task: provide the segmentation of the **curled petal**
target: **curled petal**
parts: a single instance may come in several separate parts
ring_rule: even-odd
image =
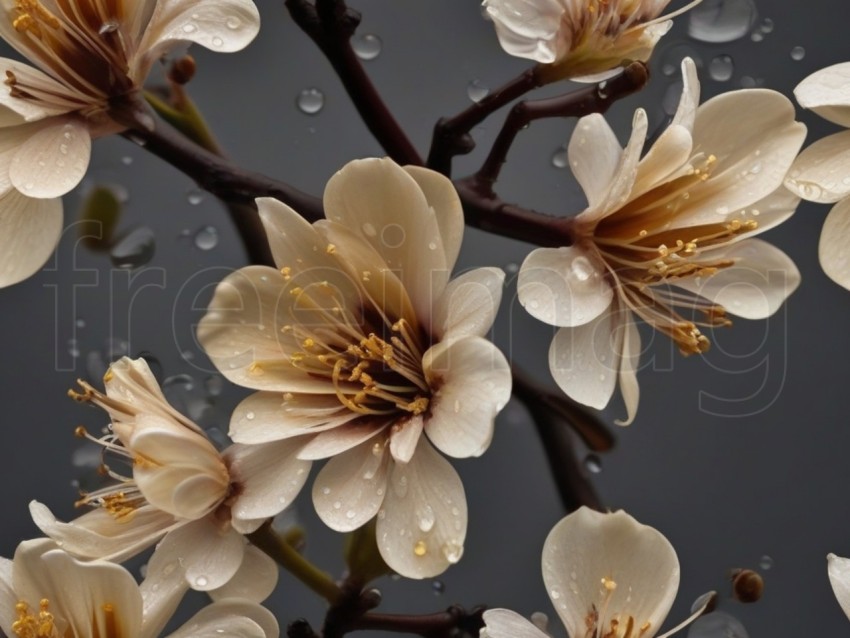
[[[850,195],[850,175],[846,168],[850,162],[850,131],[843,131],[818,140],[802,151],[794,162],[785,184],[790,190],[805,200],[821,203],[834,203]]]
[[[549,636],[525,618],[514,612],[506,609],[491,609],[484,612],[483,617],[485,628],[481,635],[490,638],[548,638]]]
[[[795,88],[794,93],[800,106],[812,110],[825,119],[845,127],[850,127],[850,95],[846,89],[850,81],[850,63],[844,62],[822,69],[807,77]]]
[[[63,223],[63,207],[60,199],[37,199],[28,197],[15,190],[10,190],[0,197],[0,287],[8,286],[19,282],[33,275],[42,267],[52,254],[61,236]]]

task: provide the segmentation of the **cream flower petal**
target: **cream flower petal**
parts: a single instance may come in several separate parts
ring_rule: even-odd
[[[279,638],[279,626],[273,614],[259,605],[243,600],[226,599],[217,601],[204,607],[185,624],[167,638]]]
[[[159,0],[138,49],[143,52],[143,59],[136,63],[146,72],[149,64],[167,52],[187,42],[195,43],[217,52],[234,52],[245,48],[256,36],[259,30],[260,18],[257,7],[249,0]]]
[[[531,252],[524,261],[518,274],[517,293],[521,304],[534,317],[548,324],[558,326],[577,326],[586,324],[597,318],[611,303],[614,293],[605,276],[604,265],[598,263],[594,254],[579,246],[556,248],[539,248]]]
[[[207,591],[221,587],[234,576],[242,561],[245,547],[245,541],[242,535],[228,527],[223,530],[219,523],[210,517],[193,521],[169,533],[157,546],[154,554],[160,554],[164,564],[176,563],[182,566],[185,579],[191,588],[200,591]]]
[[[646,139],[648,124],[646,113],[643,109],[637,109],[634,114],[630,138],[622,153],[616,170],[607,194],[598,207],[590,208],[579,215],[576,220],[585,223],[591,223],[600,220],[627,201],[638,174],[638,168],[641,157],[641,153]]]
[[[625,420],[615,420],[616,424],[624,426],[631,424],[635,418],[638,406],[640,393],[637,377],[637,371],[641,350],[641,341],[636,322],[632,320],[631,313],[622,310],[619,314],[621,321],[618,330],[624,331],[618,378],[619,386],[626,409],[627,414]]]
[[[319,433],[303,446],[298,454],[298,459],[317,460],[327,458],[346,451],[373,437],[388,427],[394,421],[385,417],[364,417],[339,428],[326,430]]]
[[[29,137],[19,148],[12,160],[9,173],[12,184],[25,195],[41,198],[54,198],[65,194],[75,187],[85,174],[88,167],[91,149],[91,139],[88,127],[83,121],[69,117],[50,118],[49,123]]]
[[[304,440],[294,439],[267,443],[263,445],[248,445],[234,444],[227,448],[224,453],[232,479],[239,487],[240,491],[231,505],[231,515],[235,520],[255,520],[274,516],[291,504],[305,483],[311,466],[309,461],[300,460],[297,455],[304,444]]]
[[[389,446],[391,455],[396,462],[403,463],[409,462],[417,447],[418,442],[424,427],[424,419],[422,415],[415,415],[405,419],[398,419],[391,428],[390,433]]]
[[[383,503],[386,490],[390,459],[384,444],[367,441],[329,460],[319,473],[313,485],[312,498],[317,513],[324,523],[336,531],[349,532],[360,527],[374,517]]]
[[[564,7],[558,0],[486,0],[484,4],[488,14],[493,20],[501,46],[508,54],[542,63],[551,63],[555,61],[558,53],[555,41]]]
[[[448,279],[448,265],[440,227],[425,195],[417,182],[403,169],[388,159],[367,159],[350,162],[329,180],[324,193],[325,214],[330,221],[342,223],[352,229],[359,229],[364,237],[384,259],[391,269],[397,269],[419,317],[429,318],[431,310],[431,300],[441,294]]]
[[[683,279],[675,282],[677,286],[706,298],[725,307],[730,314],[749,319],[763,319],[775,313],[790,294],[796,289],[800,282],[800,274],[792,260],[783,252],[767,242],[757,239],[748,239],[724,248],[707,252],[704,258],[712,263],[718,260],[731,260],[735,262],[733,266],[721,269],[711,277]]]
[[[682,60],[681,68],[683,83],[683,89],[677,109],[670,126],[684,126],[688,131],[692,131],[699,102],[700,92],[700,84],[695,63],[689,56]]]
[[[462,483],[455,470],[431,445],[425,437],[421,437],[417,450],[408,464],[393,463],[384,504],[378,515],[376,532],[379,550],[386,563],[402,576],[413,578],[426,578],[438,575],[461,559],[467,524],[467,505]]]
[[[819,259],[824,272],[835,282],[850,291],[850,254],[847,249],[850,245],[850,198],[841,201],[832,208],[826,219],[821,233],[819,245]]]
[[[569,164],[586,197],[589,209],[599,205],[604,199],[616,173],[623,150],[613,131],[601,114],[593,114],[581,118],[577,123],[568,146]]]
[[[656,634],[672,605],[679,585],[679,566],[675,551],[666,538],[655,529],[641,524],[623,511],[604,514],[582,507],[555,525],[545,541],[542,560],[543,579],[552,601],[570,636],[583,636],[587,628],[585,621],[594,604],[597,610],[606,610],[607,618],[618,614],[621,622],[632,615],[635,628],[649,622],[649,629],[643,636],[650,638]],[[599,584],[604,580],[614,583],[613,588],[607,588]],[[607,627],[606,618],[600,618],[600,626]]]
[[[493,434],[495,416],[510,399],[512,382],[510,366],[504,356],[491,342],[478,337],[469,337],[451,342],[443,342],[431,348],[423,357],[423,367],[432,387],[438,388],[433,396],[425,426],[426,434],[435,446],[447,455],[457,458],[480,456],[489,447]]]
[[[454,268],[461,246],[464,228],[464,218],[462,205],[458,194],[451,181],[444,178],[444,176],[432,170],[415,166],[406,166],[402,168],[416,181],[423,193],[436,218],[442,239],[443,249],[446,256],[446,266],[450,271]]]
[[[13,562],[7,558],[0,557],[0,628],[6,636],[14,635],[12,629],[12,625],[18,617],[15,608],[19,601],[19,597],[15,592],[13,586]]]
[[[179,559],[155,551],[151,556],[146,565],[145,578],[139,586],[143,601],[143,626],[142,637],[154,638],[160,636],[165,627],[174,614],[183,598],[189,589],[189,585],[186,581]]]
[[[241,565],[235,575],[223,586],[207,592],[214,601],[230,598],[236,598],[259,603],[269,597],[277,585],[279,568],[274,560],[253,545],[246,545],[245,551]]]
[[[795,161],[785,182],[786,187],[804,199],[820,203],[834,203],[850,194],[850,179],[847,175],[847,167],[850,162],[850,131],[844,131],[818,140],[802,151]]]
[[[542,631],[528,620],[515,612],[505,609],[489,609],[482,614],[485,626],[480,635],[485,638],[550,638],[548,634]]]
[[[254,444],[265,443],[336,428],[361,416],[344,408],[336,395],[317,395],[295,394],[284,396],[276,392],[258,392],[248,397],[239,404],[231,416],[229,435],[236,443]]]
[[[827,556],[828,562],[828,575],[834,593],[844,613],[850,618],[850,559],[840,557],[831,553]]]
[[[198,328],[198,337],[206,353],[225,377],[235,384],[256,389],[280,392],[335,393],[332,385],[325,380],[307,375],[289,362],[288,352],[293,351],[292,338],[282,333],[281,329],[288,321],[278,319],[278,314],[291,307],[293,295],[283,288],[283,277],[279,271],[264,266],[250,266],[230,274],[217,288],[208,312],[202,319]]]
[[[432,318],[432,332],[438,340],[449,340],[469,336],[484,336],[490,329],[500,306],[504,284],[505,272],[498,268],[477,268],[452,279],[435,303]]]
[[[637,174],[630,198],[634,200],[666,179],[673,177],[690,158],[693,147],[693,141],[689,130],[683,126],[677,125],[670,125],[658,138],[640,162],[637,169]]]
[[[600,409],[605,407],[613,394],[617,381],[617,372],[624,334],[623,330],[615,330],[618,315],[614,303],[594,320],[580,326],[560,328],[549,347],[549,366],[554,379],[561,389],[569,396],[581,404]]]
[[[52,254],[62,234],[63,222],[63,207],[60,199],[36,199],[28,197],[14,190],[10,190],[0,197],[0,287],[8,286],[19,282],[31,276],[41,268]]]
[[[847,87],[850,82],[850,63],[844,62],[820,70],[805,78],[794,90],[795,97],[802,108],[810,109],[827,120],[845,127],[850,127],[850,95],[847,91]]]
[[[71,524],[58,521],[46,506],[33,500],[30,504],[30,513],[35,523],[43,533],[61,544],[66,551],[83,558],[100,558],[117,562],[121,562],[137,554],[144,549],[153,545],[168,532],[184,524],[184,521],[178,521],[172,516],[149,505],[145,505],[137,509],[130,520],[117,519],[105,510],[100,508],[88,512],[77,518]]]

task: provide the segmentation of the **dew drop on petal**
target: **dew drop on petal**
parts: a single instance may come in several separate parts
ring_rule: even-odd
[[[425,505],[425,506],[420,513],[418,522],[418,526],[421,531],[425,533],[429,532],[434,527],[435,519],[434,511],[430,505]]]
[[[382,41],[379,36],[372,34],[363,34],[352,39],[352,47],[357,57],[363,60],[372,60],[380,55],[382,48]]]
[[[241,19],[235,16],[232,16],[227,19],[225,23],[228,29],[234,30],[238,29],[242,24]]]
[[[214,47],[219,47],[223,46],[224,42],[222,38],[217,36],[212,39],[212,43]]]
[[[757,10],[753,0],[704,0],[701,4],[695,7],[689,13],[688,33],[690,37],[701,42],[718,43],[730,42],[742,38],[749,32],[757,17]]]
[[[185,23],[182,27],[183,32],[187,34],[189,34],[194,33],[197,29],[196,25],[195,25],[191,23]]]
[[[208,583],[209,582],[207,578],[208,577],[202,576],[197,576],[194,581],[196,586],[201,588],[205,587]]]
[[[471,80],[467,86],[467,94],[470,100],[475,103],[479,102],[483,99],[490,93],[490,89],[479,80]]]
[[[194,238],[195,247],[205,251],[211,250],[218,245],[219,237],[217,229],[213,226],[208,226],[203,227],[196,232]]]
[[[577,256],[572,262],[570,268],[570,277],[578,282],[586,282],[595,272],[592,264],[585,256]]]
[[[296,99],[296,107],[302,112],[309,115],[313,115],[319,113],[322,109],[324,105],[325,99],[324,93],[319,88],[311,87],[302,90],[298,95]]]
[[[374,237],[377,235],[377,231],[375,227],[372,223],[367,223],[362,224],[362,230],[364,234],[368,237]]]
[[[463,554],[464,547],[456,541],[448,541],[442,548],[442,552],[447,561],[452,564],[458,563]]]

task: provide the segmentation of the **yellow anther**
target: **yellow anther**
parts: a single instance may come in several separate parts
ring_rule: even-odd
[[[80,438],[85,438],[88,436],[88,432],[84,426],[81,425],[76,427],[74,431],[74,435]]]
[[[262,365],[258,362],[252,362],[248,369],[250,375],[259,376],[265,374],[265,370],[264,370]]]
[[[303,289],[300,287],[296,286],[289,291],[291,295],[296,296],[300,295],[303,293]]]
[[[601,580],[603,586],[609,593],[615,590],[617,586],[616,582],[604,576]]]
[[[114,373],[110,367],[106,372],[103,377],[103,381],[105,384],[110,382],[114,377]]]
[[[286,281],[287,281],[292,278],[291,277],[291,267],[287,266],[283,266],[285,267],[282,267],[280,272]]]
[[[416,415],[421,414],[427,410],[429,405],[429,398],[419,396],[413,401],[407,404],[405,407],[406,410]]]
[[[315,341],[311,338],[307,337],[302,343],[302,346],[306,348],[310,348],[314,346],[315,346]]]
[[[690,254],[691,253],[695,252],[697,248],[697,243],[694,241],[685,244],[684,249],[685,252]]]
[[[333,243],[329,243],[326,248],[326,253],[329,254],[334,254],[336,251],[336,247]]]

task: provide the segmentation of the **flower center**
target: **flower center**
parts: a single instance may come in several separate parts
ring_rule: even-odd
[[[601,581],[603,601],[599,609],[593,603],[585,619],[587,629],[584,638],[641,638],[649,631],[651,624],[647,621],[636,627],[636,621],[632,615],[617,613],[609,613],[609,605],[618,585],[611,578],[603,577]]]
[[[430,403],[431,391],[422,370],[422,357],[427,339],[408,319],[390,317],[386,308],[372,297],[368,286],[372,273],[362,272],[359,291],[361,307],[355,315],[335,288],[327,282],[314,283],[304,287],[296,286],[289,288],[289,294],[295,296],[295,306],[310,311],[310,320],[284,325],[280,331],[291,339],[287,352],[291,365],[312,376],[327,378],[333,385],[340,403],[351,411],[364,415],[390,415],[402,412],[417,415],[427,411]],[[256,361],[249,370],[253,374],[263,374],[264,363]],[[292,269],[284,266],[281,270],[285,281],[290,281]]]
[[[725,245],[742,235],[756,230],[759,224],[754,218],[728,219],[729,210],[717,209],[719,221],[693,226],[681,221],[712,192],[698,186],[709,179],[717,161],[715,155],[699,155],[691,161],[689,168],[681,175],[649,190],[599,222],[594,232],[594,244],[618,284],[624,300],[633,311],[657,329],[674,339],[682,352],[686,354],[705,352],[711,344],[698,328],[731,325],[724,308],[693,294],[670,290],[666,285],[685,278],[709,277],[735,263],[729,259],[712,257],[707,250]],[[694,309],[699,316],[698,320],[685,319],[677,311],[682,308]],[[759,210],[739,211],[745,217],[758,217]]]
[[[91,107],[91,99],[102,101],[111,96],[122,95],[134,87],[128,76],[128,46],[122,26],[125,15],[123,0],[55,0],[50,11],[40,0],[17,0],[8,17],[27,50],[26,54],[48,69],[56,79],[80,93],[81,102]],[[50,88],[37,80],[27,81],[10,71],[6,71],[6,82],[13,97],[56,104],[58,98]]]
[[[37,613],[29,607],[27,603],[22,601],[18,602],[15,607],[17,619],[12,625],[12,631],[19,638],[60,638],[54,616],[49,610],[50,602],[45,598],[39,602],[39,609]],[[101,615],[92,618],[93,625],[88,633],[99,638],[122,638],[123,633],[120,629],[120,624],[113,604],[105,603],[100,607]],[[72,637],[83,633],[72,627],[67,627],[65,633],[65,637]]]

